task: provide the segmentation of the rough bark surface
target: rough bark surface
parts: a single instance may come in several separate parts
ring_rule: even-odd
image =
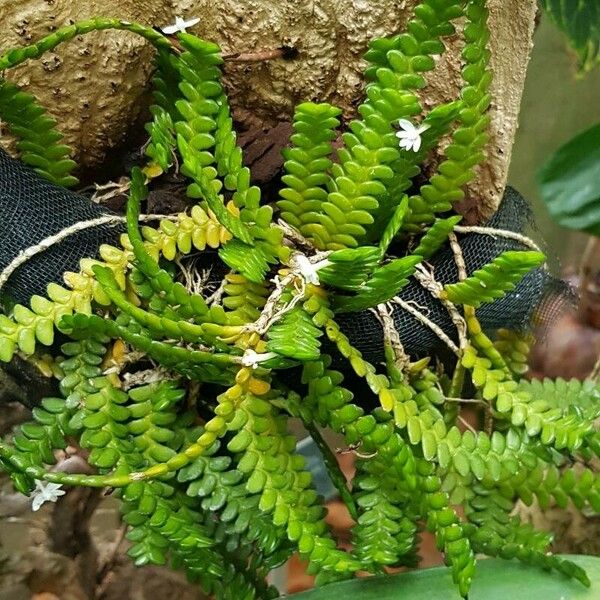
[[[50,29],[92,15],[113,16],[159,26],[172,21],[174,15],[197,16],[203,19],[193,32],[219,42],[225,52],[254,52],[286,46],[297,50],[297,58],[255,63],[227,63],[226,80],[236,117],[242,122],[250,116],[273,126],[289,118],[296,104],[304,100],[328,101],[343,107],[345,116],[350,117],[363,96],[362,57],[369,39],[400,31],[410,17],[417,0],[282,0],[113,0],[74,2],[67,0],[0,0],[0,20],[4,31],[0,51],[38,38]],[[76,147],[76,159],[86,166],[97,165],[111,148],[121,143],[131,124],[135,122],[144,103],[144,91],[152,65],[150,48],[129,34],[103,32],[77,40],[45,57],[41,64],[26,66],[8,76],[29,87],[59,120],[69,142]],[[473,221],[493,212],[504,186],[530,50],[536,4],[535,0],[490,0],[493,64],[495,73],[492,136],[487,162],[462,209]],[[449,51],[438,62],[438,72],[432,85],[424,90],[423,102],[426,107],[455,98],[460,84],[460,39],[449,40]]]
[[[146,102],[148,81],[151,75],[153,50],[143,39],[127,32],[110,31],[88,34],[58,47],[55,52],[48,52],[39,61],[30,61],[6,74],[7,78],[26,87],[57,120],[67,142],[75,151],[74,159],[80,164],[87,167],[95,166],[102,162],[111,149],[123,142],[131,125],[136,122]],[[92,0],[79,1],[65,0],[0,0],[0,23],[1,27],[0,52],[31,43],[59,28],[77,21],[97,16],[116,17],[149,25],[168,23],[172,17],[171,3],[160,0]]]

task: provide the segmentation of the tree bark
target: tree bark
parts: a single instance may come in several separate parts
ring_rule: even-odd
[[[69,0],[0,0],[0,21],[4,27],[0,51],[29,43],[58,27],[80,19],[99,15],[119,17],[155,26],[167,25],[178,15],[202,18],[192,32],[219,43],[225,52],[253,53],[285,47],[294,49],[296,58],[225,64],[225,80],[237,121],[259,118],[268,128],[289,119],[296,104],[306,100],[331,102],[343,108],[345,117],[352,117],[364,91],[361,58],[370,39],[402,31],[418,0],[286,0],[91,0],[82,3]],[[75,148],[75,159],[85,166],[98,166],[112,148],[122,143],[148,100],[147,86],[152,68],[151,49],[139,38],[124,32],[100,32],[73,41],[34,64],[28,63],[7,75],[33,92],[58,120],[69,144]],[[487,160],[461,209],[474,221],[493,212],[504,188],[529,56],[536,9],[536,0],[489,0],[494,75],[491,136]],[[422,97],[425,109],[457,97],[460,84],[460,36],[448,40],[448,51],[438,62],[438,68]]]

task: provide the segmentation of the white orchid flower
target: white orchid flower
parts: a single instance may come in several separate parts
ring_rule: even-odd
[[[65,491],[61,489],[62,485],[50,482],[47,483],[39,480],[35,480],[36,486],[32,493],[32,511],[38,511],[43,504],[47,502],[51,502],[55,503],[59,497],[65,495]]]
[[[242,366],[250,367],[254,369],[258,367],[259,363],[269,360],[278,356],[275,352],[262,353],[258,353],[251,349],[247,349],[241,359]]]
[[[396,133],[396,135],[400,140],[399,146],[406,150],[413,150],[414,152],[418,152],[422,144],[421,134],[429,129],[429,125],[424,124],[417,126],[405,119],[400,119],[399,123],[401,130]]]
[[[200,18],[193,18],[185,21],[182,17],[177,16],[174,24],[165,27],[160,30],[166,35],[172,35],[181,32],[186,32],[187,28],[193,27],[195,25],[200,22]]]
[[[307,284],[320,285],[318,273],[319,270],[332,264],[329,260],[325,259],[312,264],[309,259],[303,254],[296,254],[294,257],[295,265],[299,274]]]

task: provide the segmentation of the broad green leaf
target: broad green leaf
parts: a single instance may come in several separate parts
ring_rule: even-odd
[[[251,281],[260,283],[263,279],[269,268],[268,259],[265,253],[259,245],[251,246],[239,240],[233,239],[219,249],[219,256],[230,268],[241,273]]]
[[[600,595],[600,558],[591,556],[564,556],[586,570],[591,582],[591,588],[586,588],[580,583],[555,573],[549,573],[540,568],[523,565],[515,561],[506,561],[499,559],[487,559],[479,561],[468,600],[558,600],[562,598],[566,600],[596,600]],[[289,600],[329,600],[333,598],[342,598],[366,600],[462,600],[453,583],[450,570],[444,567],[428,568],[400,574],[356,579],[327,585],[305,592],[288,596]]]
[[[214,188],[212,181],[206,177],[201,164],[197,159],[194,151],[192,147],[180,133],[177,137],[177,145],[184,162],[185,172],[195,180],[188,188],[188,193],[193,197],[199,197],[204,198],[208,206],[214,213],[220,223],[232,233],[236,238],[249,245],[253,245],[253,238],[246,224],[242,222],[239,218],[231,214],[226,207],[222,195],[217,194]],[[189,192],[193,189],[193,193]]]
[[[428,137],[431,140],[437,140],[448,132],[448,130],[452,123],[458,116],[463,105],[461,101],[456,101],[434,107],[425,118],[423,123],[430,127],[425,134],[425,144]]]
[[[457,224],[461,221],[462,216],[454,216],[446,219],[437,219],[422,237],[419,242],[419,245],[414,249],[413,254],[422,256],[424,260],[428,260],[447,240],[449,235]]]
[[[145,154],[152,159],[160,168],[164,172],[168,171],[172,163],[174,150],[176,143],[174,133],[174,126],[170,113],[161,107],[157,106],[154,109],[153,119],[146,125],[146,129],[150,135],[150,139],[145,151]]]
[[[58,131],[56,121],[47,115],[45,110],[33,95],[21,91],[19,86],[0,78],[0,119],[5,123],[12,134],[17,137],[17,148],[20,153],[21,160],[32,167],[43,177],[59,186],[68,187],[73,186],[79,181],[70,174],[77,166],[75,162],[68,158],[71,149],[61,142],[63,135]]]
[[[391,243],[403,224],[408,211],[408,197],[404,195],[385,229],[379,244],[381,250],[382,256],[386,253]]]
[[[579,61],[579,67],[582,72],[590,71],[600,60],[600,3],[596,0],[540,0],[541,6],[553,23],[567,35],[570,44],[577,54]]]
[[[598,124],[579,134],[559,149],[546,163],[538,173],[538,180],[542,196],[550,212],[560,225],[569,228],[583,231],[600,237],[600,124]]]

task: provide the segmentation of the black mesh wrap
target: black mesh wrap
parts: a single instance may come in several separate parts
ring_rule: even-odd
[[[4,268],[22,251],[75,223],[89,220],[111,213],[82,196],[53,185],[0,149],[0,271]],[[99,246],[103,243],[116,244],[124,224],[93,227],[73,235],[28,260],[11,275],[0,294],[9,300],[24,303],[34,294],[44,295],[48,282],[62,282],[62,272],[77,271],[81,257],[97,257]],[[494,330],[503,326],[517,329],[529,326],[533,311],[539,304],[554,280],[543,268],[529,272],[514,291],[495,303],[484,305],[476,312],[485,330]],[[371,363],[383,361],[382,327],[372,312],[364,311],[359,313],[339,314],[337,320],[352,342]],[[458,236],[468,270],[470,274],[506,250],[526,249],[520,242],[500,236],[469,233]],[[392,315],[405,349],[413,356],[426,355],[443,345],[436,335],[397,305]],[[410,303],[440,327],[452,338],[456,338],[455,329],[445,308],[413,278],[399,295],[403,300]],[[525,200],[513,189],[507,187],[501,207],[486,226],[522,233],[531,222],[530,210]],[[458,275],[452,251],[447,245],[429,261],[436,279],[442,283],[457,282]],[[210,279],[220,280],[226,271],[217,254],[212,252],[201,255],[201,268],[209,267],[210,261],[214,263]]]
[[[4,270],[21,252],[45,239],[78,222],[91,220],[112,212],[95,204],[85,197],[52,184],[18,161],[11,158],[0,147],[0,271]],[[84,257],[97,257],[99,246],[103,243],[114,243],[118,241],[119,233],[124,231],[124,224],[96,226],[71,235],[63,241],[32,257],[12,274],[0,291],[0,296],[10,302],[26,303],[33,294],[45,295],[47,283],[54,282],[62,283],[62,274],[66,271],[79,271],[79,260]]]
[[[483,304],[476,312],[484,330],[493,331],[504,327],[518,330],[530,328],[533,313],[557,281],[543,268],[538,268],[527,274],[512,292],[491,304]],[[384,360],[382,340],[382,326],[371,311],[336,315],[336,319],[342,329],[367,360],[374,363]],[[458,236],[467,269],[469,275],[507,250],[532,250],[518,241],[497,235],[468,233]],[[394,323],[404,346],[411,356],[423,356],[444,345],[433,331],[397,305],[392,305]],[[525,199],[513,188],[507,187],[499,209],[485,226],[491,228],[519,233],[526,232],[532,223],[531,211]],[[399,295],[402,300],[409,303],[442,329],[452,339],[457,340],[456,330],[445,307],[437,300],[416,279],[412,278]],[[458,282],[458,271],[451,248],[447,244],[427,262],[433,269],[433,277],[442,284]],[[551,311],[553,307],[547,306],[544,310]]]

